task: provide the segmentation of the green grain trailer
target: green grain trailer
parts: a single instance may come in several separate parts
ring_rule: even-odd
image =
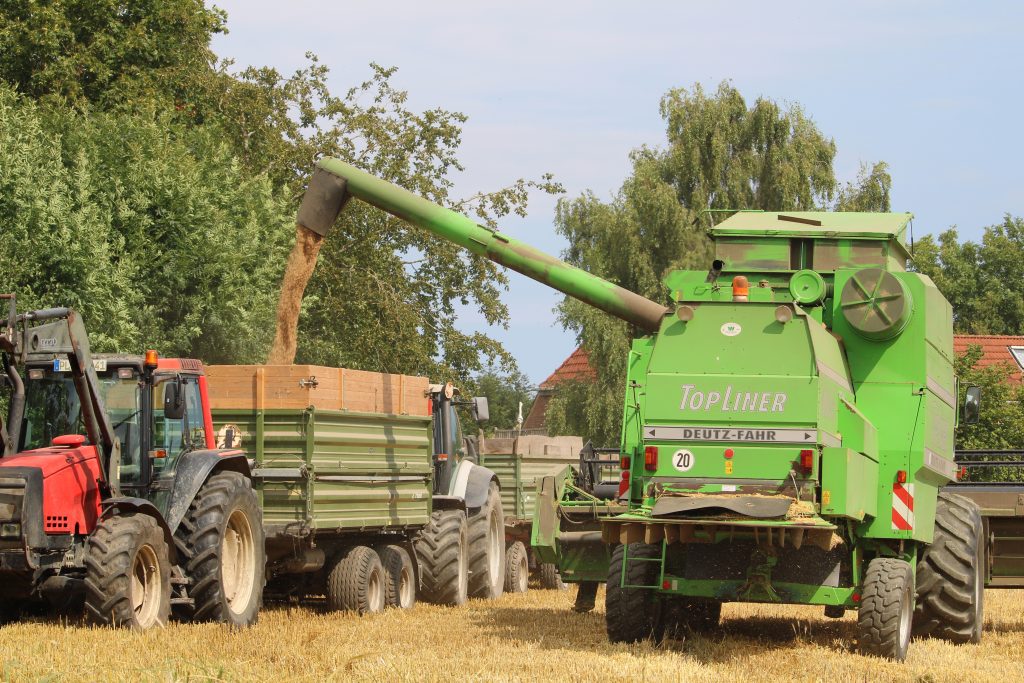
[[[715,227],[716,258],[708,271],[675,271],[666,276],[666,304],[650,301],[334,159],[320,161],[317,174],[339,186],[334,215],[351,195],[631,323],[637,332],[629,355],[621,445],[628,512],[601,520],[603,539],[612,549],[606,604],[607,631],[611,641],[630,642],[714,624],[723,601],[821,604],[830,616],[857,609],[860,648],[865,653],[903,660],[913,631],[970,643],[981,638],[984,552],[983,525],[976,504],[938,489],[954,478],[953,437],[956,416],[951,307],[926,276],[906,271],[909,214],[741,212]],[[945,566],[927,582],[915,583],[915,567]]]
[[[266,538],[268,596],[326,595],[327,607],[368,613],[392,606],[411,608],[417,595],[439,604],[462,604],[469,597],[496,597],[503,587],[503,524],[497,486],[485,489],[479,501],[466,491],[470,473],[494,474],[468,462],[456,407],[464,405],[486,420],[485,401],[460,401],[451,385],[429,385],[426,378],[312,366],[208,366],[214,428],[222,445],[243,450],[253,464],[253,476],[262,511]],[[467,474],[442,479],[439,472],[451,465],[454,472]],[[442,480],[448,488],[437,490]]]
[[[479,463],[495,473],[502,485],[501,494],[505,525],[506,560],[505,567],[505,590],[509,592],[523,592],[527,590],[531,569],[542,587],[548,589],[559,589],[564,587],[556,565],[551,562],[537,561],[531,546],[531,531],[539,481],[543,476],[577,462],[584,443],[580,437],[566,436],[521,435],[513,438],[484,438],[479,447]]]

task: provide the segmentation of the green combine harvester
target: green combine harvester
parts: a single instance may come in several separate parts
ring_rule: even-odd
[[[739,212],[712,229],[717,255],[708,271],[674,271],[665,278],[668,306],[639,296],[341,162],[322,160],[310,188],[324,194],[324,212],[336,214],[351,195],[629,322],[635,330],[624,396],[620,486],[613,500],[588,494],[570,468],[541,482],[532,540],[540,554],[573,564],[592,584],[595,568],[606,569],[607,634],[614,643],[666,637],[716,626],[723,601],[823,605],[828,617],[858,610],[858,646],[863,653],[903,660],[913,633],[975,643],[981,637],[985,542],[982,517],[973,501],[939,490],[956,477],[952,446],[959,394],[953,372],[952,308],[926,276],[906,271],[909,213]],[[978,396],[968,390],[964,419],[977,419]],[[589,526],[568,530],[573,512],[589,517]]]

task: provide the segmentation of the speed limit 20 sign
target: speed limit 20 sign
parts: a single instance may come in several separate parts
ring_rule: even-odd
[[[680,472],[686,472],[690,470],[695,463],[695,457],[691,451],[684,449],[680,449],[675,452],[672,457],[672,463],[676,470]]]

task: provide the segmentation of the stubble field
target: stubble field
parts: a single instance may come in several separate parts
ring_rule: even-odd
[[[897,664],[853,654],[855,626],[853,613],[840,620],[825,619],[820,608],[726,605],[721,630],[716,634],[663,644],[609,645],[605,636],[601,594],[593,614],[576,614],[570,610],[576,588],[560,592],[535,590],[489,602],[475,601],[459,609],[420,604],[412,611],[392,611],[368,617],[323,612],[315,606],[267,606],[255,628],[235,633],[215,625],[176,625],[142,634],[43,621],[14,624],[0,629],[3,681],[135,681],[514,680],[757,681],[956,681],[1008,683],[1024,679],[1024,592],[988,591],[986,595],[986,632],[981,646],[959,646],[932,640],[913,641],[907,663]]]

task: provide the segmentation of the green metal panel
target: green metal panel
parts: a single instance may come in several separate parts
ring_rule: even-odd
[[[317,411],[311,408],[304,410],[262,410],[263,438],[257,439],[258,416],[254,411],[214,410],[215,429],[232,423],[241,429],[242,448],[252,458],[260,446],[263,452],[263,467],[257,467],[256,485],[263,495],[264,521],[268,526],[293,524],[321,531],[339,531],[423,526],[428,521],[431,510],[430,418],[426,417],[353,413],[342,411]]]
[[[494,471],[498,476],[502,489],[502,498],[506,521],[532,521],[536,504],[537,486],[543,476],[552,474],[567,466],[567,457],[532,455],[528,456],[510,454],[488,454],[481,456],[480,464]]]
[[[513,520],[521,518],[523,494],[522,480],[517,476],[516,456],[509,454],[487,454],[480,456],[480,465],[488,468],[496,474],[500,483],[502,504],[505,519],[507,523]]]
[[[821,509],[822,515],[846,517],[860,521],[877,509],[877,488],[878,462],[849,448],[827,448],[822,449],[821,468],[822,486]]]

